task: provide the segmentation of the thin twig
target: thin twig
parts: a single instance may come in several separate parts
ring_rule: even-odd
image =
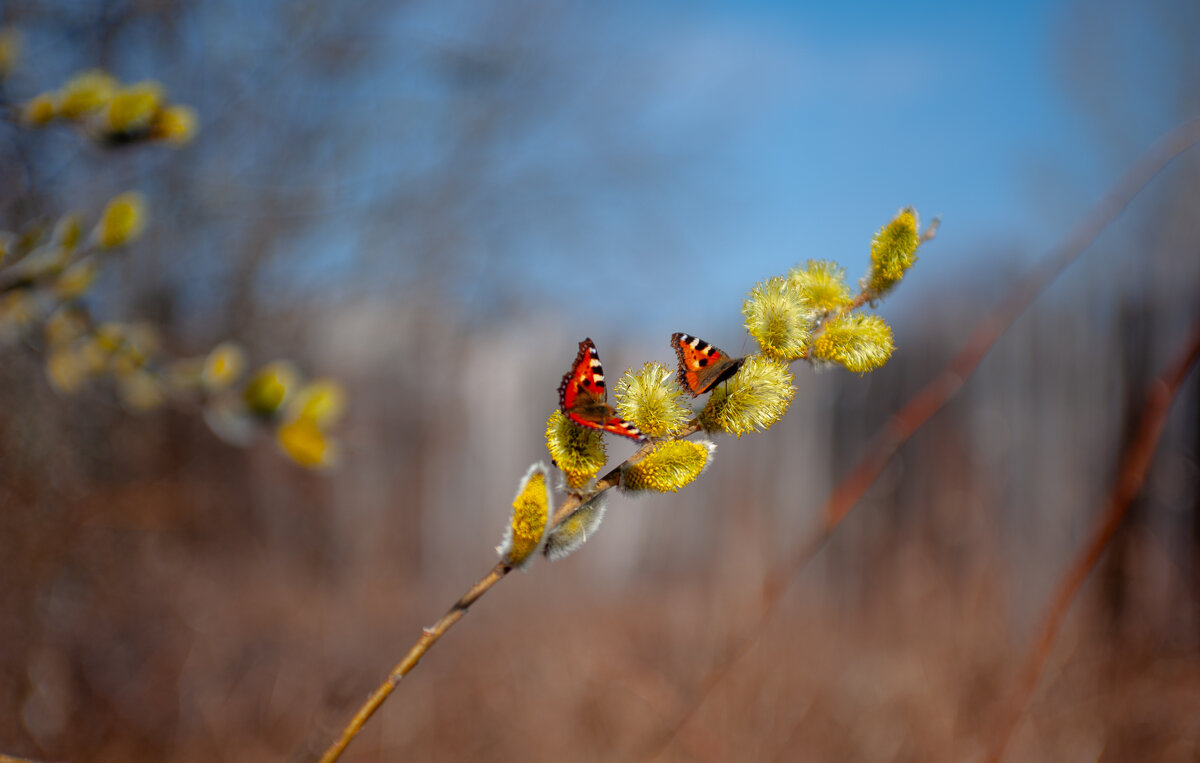
[[[396,666],[381,685],[376,688],[345,728],[339,738],[325,751],[320,763],[330,763],[337,760],[365,723],[383,703],[396,687],[404,676],[414,668],[432,645],[466,614],[472,604],[511,571],[511,567],[501,562],[469,589],[442,617],[434,626],[423,629],[422,635],[401,661]]]
[[[823,507],[820,526],[781,563],[770,570],[765,578],[763,611],[741,641],[705,679],[695,700],[668,732],[649,747],[645,760],[656,760],[679,735],[718,684],[757,641],[791,581],[825,543],[841,521],[874,482],[900,446],[948,402],[956,394],[1002,334],[1033,301],[1064,269],[1069,266],[1157,175],[1179,155],[1200,142],[1200,119],[1194,119],[1169,132],[1145,153],[1074,229],[1071,235],[1014,285],[1002,301],[978,323],[964,344],[945,368],[890,418],[849,473],[839,482]]]
[[[428,650],[456,623],[466,614],[471,605],[508,574],[512,568],[501,562],[469,589],[443,616],[435,625],[424,629],[420,637],[382,683],[376,688],[341,732],[340,737],[324,752],[319,763],[332,763],[338,760],[347,746],[400,682],[403,677],[413,669]],[[646,443],[620,465],[609,471],[588,491],[569,494],[562,505],[558,507],[550,521],[548,530],[556,527],[585,502],[606,491],[619,485],[622,466],[636,460],[648,450],[650,443]],[[670,439],[683,439],[699,430],[698,420],[693,420],[680,432]]]
[[[1082,546],[1064,573],[1042,620],[1037,637],[1029,647],[1021,673],[991,747],[988,760],[997,763],[1002,760],[1006,747],[1034,692],[1065,613],[1123,520],[1133,499],[1140,490],[1162,434],[1169,410],[1189,372],[1200,357],[1200,320],[1194,326],[1186,344],[1166,371],[1152,383],[1136,429],[1122,456],[1117,478],[1105,510],[1086,544]]]

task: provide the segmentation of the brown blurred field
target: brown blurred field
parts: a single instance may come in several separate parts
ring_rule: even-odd
[[[314,761],[416,637],[492,564],[518,475],[545,454],[543,431],[558,381],[583,334],[597,338],[611,375],[649,359],[673,362],[665,337],[686,325],[608,328],[571,301],[528,303],[496,274],[523,265],[506,250],[482,264],[456,255],[464,241],[507,234],[510,215],[569,201],[569,180],[554,175],[519,198],[506,198],[505,151],[570,81],[552,65],[570,58],[556,13],[489,17],[499,57],[511,42],[564,82],[492,80],[487,58],[454,57],[455,88],[482,93],[491,111],[446,121],[446,162],[399,171],[349,224],[357,237],[341,278],[287,253],[336,240],[343,203],[360,204],[336,183],[356,87],[370,88],[372,2],[341,16],[320,5],[264,10],[281,28],[257,67],[236,58],[242,41],[200,24],[221,14],[170,2],[120,13],[33,2],[4,9],[4,22],[29,25],[69,60],[119,64],[134,45],[184,99],[220,105],[192,152],[103,154],[68,136],[16,135],[0,155],[5,178],[34,166],[29,182],[0,190],[4,226],[98,201],[136,180],[156,205],[153,228],[98,292],[99,306],[159,323],[173,352],[197,355],[227,336],[244,341],[257,361],[294,356],[314,373],[339,378],[351,395],[341,466],[327,475],[305,472],[282,458],[266,435],[244,450],[221,443],[193,410],[129,415],[103,386],[63,399],[45,383],[44,358],[17,345],[0,352],[0,754],[56,761]],[[896,356],[870,376],[796,366],[798,395],[787,417],[765,434],[720,439],[714,466],[676,496],[612,499],[603,528],[576,556],[509,576],[430,652],[348,750],[345,761],[644,761],[699,696],[705,701],[658,761],[908,761],[980,759],[1055,583],[1102,510],[1147,391],[1196,320],[1200,282],[1200,154],[1184,155],[1003,337],[955,399],[907,443],[758,630],[765,575],[816,527],[819,507],[890,415],[942,367],[1024,266],[1054,242],[1030,242],[1025,260],[981,256],[1002,265],[953,284],[923,284],[920,263],[895,295]],[[1200,378],[1193,373],[1175,405],[1143,491],[1071,610],[1006,761],[1200,761]],[[596,127],[645,188],[676,166],[663,145],[638,152]],[[1112,132],[1114,174],[1137,154],[1120,140],[1120,114],[1096,116]],[[751,632],[758,639],[707,695],[707,678]],[[713,312],[731,351],[742,336],[734,304]],[[312,96],[280,73],[295,72],[339,86]],[[479,290],[458,303],[444,295],[468,275]],[[291,127],[271,133],[283,89]],[[292,23],[304,27],[305,49],[291,51]],[[1178,107],[1200,101],[1195,80]],[[633,446],[611,442],[613,464]]]

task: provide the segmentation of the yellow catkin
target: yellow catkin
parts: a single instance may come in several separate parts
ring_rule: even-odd
[[[151,125],[150,132],[150,137],[157,140],[161,140],[177,147],[188,144],[194,137],[198,128],[198,118],[195,110],[186,106],[174,105],[162,109],[157,113]]]
[[[289,458],[302,467],[316,469],[327,467],[333,464],[334,448],[326,435],[316,423],[304,418],[296,418],[283,423],[276,429],[276,441],[280,448]]]
[[[158,113],[163,99],[162,86],[154,82],[141,82],[119,89],[107,103],[106,120],[108,130],[117,133],[137,133],[148,129]]]
[[[56,107],[54,97],[51,93],[44,93],[36,96],[25,103],[21,112],[22,123],[32,126],[42,126],[52,121],[56,115]]]
[[[766,429],[782,418],[795,394],[792,375],[786,363],[755,354],[747,358],[740,372],[727,383],[714,390],[699,418],[701,426],[708,431],[723,431],[738,437],[749,432]]]
[[[755,285],[743,303],[742,311],[747,331],[759,344],[765,354],[781,360],[793,360],[805,355],[811,327],[813,312],[800,295],[799,291],[791,288],[787,279],[780,277],[774,277]]]
[[[871,249],[872,270],[869,281],[869,288],[879,295],[885,292],[901,280],[904,274],[916,261],[916,254],[920,239],[916,212],[911,208],[906,208],[876,234],[872,242]]]
[[[140,235],[146,225],[146,206],[143,197],[135,192],[127,192],[114,197],[107,205],[95,230],[96,241],[102,247],[109,248],[126,244]]]
[[[545,434],[548,450],[555,464],[565,474],[568,487],[579,488],[590,482],[605,464],[607,459],[603,435],[599,431],[578,426],[570,422],[559,410],[555,410],[547,421]]]
[[[541,462],[531,466],[520,483],[517,494],[513,502],[511,520],[501,544],[497,550],[504,562],[514,567],[523,566],[539,549],[547,527],[551,510],[546,467]]]
[[[292,393],[299,380],[299,374],[291,364],[285,361],[276,361],[262,368],[250,381],[243,392],[243,397],[249,409],[254,413],[264,416],[272,415],[278,410]]]
[[[846,306],[851,300],[850,288],[846,282],[844,269],[833,262],[816,260],[809,260],[803,268],[799,267],[793,268],[788,275],[788,283],[815,311],[828,312]]]
[[[660,362],[646,362],[638,372],[628,369],[618,381],[615,388],[618,413],[649,437],[665,437],[680,431],[690,419],[692,413],[683,405],[684,391],[677,381],[677,373]]]
[[[657,443],[641,458],[622,467],[621,488],[630,491],[675,492],[695,480],[708,464],[716,445],[709,441],[676,440]]]
[[[884,365],[895,349],[891,327],[878,315],[843,315],[830,320],[814,342],[812,355],[814,359],[838,363],[853,372],[864,373]]]
[[[75,120],[101,108],[111,99],[118,86],[117,80],[110,75],[100,70],[89,70],[73,76],[60,90],[58,96],[58,114],[65,119]]]
[[[204,383],[211,391],[219,391],[227,388],[240,377],[245,367],[246,361],[245,353],[241,346],[233,342],[223,342],[213,349],[204,360],[201,376]]]
[[[319,426],[325,428],[332,426],[342,415],[345,409],[345,392],[339,383],[328,379],[320,379],[310,382],[300,389],[290,407],[293,416],[310,419]]]

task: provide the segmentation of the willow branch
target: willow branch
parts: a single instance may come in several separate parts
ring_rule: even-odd
[[[700,691],[676,723],[650,747],[645,759],[654,761],[675,740],[722,679],[756,642],[794,576],[817,554],[849,511],[876,480],[897,450],[956,394],[1002,334],[1050,283],[1085,251],[1099,235],[1158,174],[1178,156],[1200,142],[1200,119],[1194,119],[1174,129],[1145,152],[1061,244],[1050,252],[1036,266],[1017,281],[1002,301],[980,320],[961,348],[939,374],[923,386],[877,433],[865,453],[846,476],[839,482],[821,510],[820,525],[784,561],[767,572],[763,588],[764,603],[760,616],[743,637],[701,683]]]
[[[1030,646],[1020,675],[990,749],[989,760],[996,763],[1002,760],[1006,746],[1038,684],[1039,678],[1066,612],[1126,515],[1133,499],[1139,493],[1156,450],[1171,406],[1190,371],[1200,357],[1200,320],[1194,326],[1187,342],[1166,372],[1152,383],[1136,429],[1122,456],[1116,483],[1108,500],[1107,507],[1085,545],[1081,547],[1061,578],[1038,630],[1038,636]]]
[[[400,683],[401,679],[415,667],[427,651],[457,622],[466,614],[472,604],[509,573],[512,568],[501,562],[469,589],[442,617],[434,626],[423,629],[421,636],[405,656],[395,667],[380,686],[375,689],[344,729],[341,735],[326,751],[321,758],[321,763],[330,763],[337,760],[362,727]]]
[[[465,615],[472,605],[511,571],[512,567],[501,562],[471,587],[442,617],[435,625],[423,629],[422,634],[404,657],[371,694],[343,729],[337,740],[329,746],[320,759],[320,763],[332,763],[338,760],[348,745],[361,730],[363,726],[396,688],[404,676],[413,670],[428,650]],[[558,526],[583,504],[604,492],[618,486],[622,467],[637,460],[652,446],[646,443],[622,463],[600,478],[590,490],[570,493],[551,518],[547,532]],[[684,429],[669,439],[682,439],[700,430],[698,419],[693,419]]]

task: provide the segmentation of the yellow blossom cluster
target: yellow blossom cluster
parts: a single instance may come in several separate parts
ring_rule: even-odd
[[[564,473],[569,488],[581,488],[591,481],[605,464],[607,457],[603,434],[599,431],[578,426],[569,421],[561,411],[555,410],[547,421],[545,434],[548,450],[556,466]]]
[[[191,107],[168,103],[164,86],[154,80],[123,84],[109,73],[96,69],[79,72],[56,90],[38,94],[26,102],[21,111],[22,121],[29,126],[44,126],[59,121],[78,125],[97,142],[108,145],[120,145],[137,142],[158,141],[177,147],[189,143],[197,131],[197,114]]]
[[[708,465],[716,446],[710,441],[673,440],[655,443],[645,454],[623,465],[621,472],[621,487],[627,491],[676,492],[696,479]]]
[[[645,363],[639,371],[627,370],[618,381],[615,390],[618,401],[617,410],[623,418],[632,423],[647,437],[663,437],[675,434],[683,428],[691,417],[691,412],[683,404],[685,393],[676,380],[676,372],[663,364],[654,361]]]
[[[513,502],[510,521],[500,545],[497,550],[505,564],[514,567],[523,567],[541,547],[553,508],[549,486],[547,466],[539,462],[532,465],[521,480]]]
[[[607,461],[603,430],[622,433],[632,425],[650,441],[619,466],[619,486],[625,491],[675,492],[694,481],[710,462],[716,446],[709,440],[691,441],[682,438],[698,429],[736,436],[767,429],[783,417],[797,392],[790,364],[801,358],[815,365],[835,363],[860,374],[882,366],[895,349],[890,326],[878,315],[858,313],[895,285],[914,262],[921,239],[915,211],[907,207],[872,238],[871,270],[855,296],[840,265],[828,260],[809,260],[784,274],[757,283],[741,305],[747,332],[758,342],[759,351],[738,359],[692,335],[677,332],[672,338],[679,366],[677,371],[655,361],[625,372],[615,386],[616,408],[607,412],[625,421],[589,417],[577,425],[565,413],[579,414],[578,409],[556,410],[546,423],[546,443],[555,464],[565,473],[567,486],[586,501],[548,533],[543,549],[550,559],[569,555],[595,532],[604,514],[604,491],[583,492]],[[589,366],[569,374],[562,384],[579,383],[575,393],[585,397],[587,415],[599,417],[606,410],[604,377],[593,348]],[[699,414],[686,407],[687,396],[710,395]]]

